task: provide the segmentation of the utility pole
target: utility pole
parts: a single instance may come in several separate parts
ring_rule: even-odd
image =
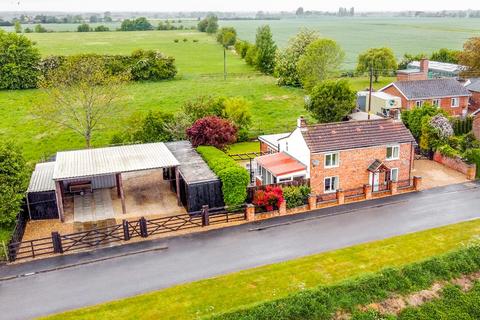
[[[371,116],[370,117],[371,109],[371,101],[372,97],[373,83],[373,64],[370,65],[369,75],[370,79],[369,92],[368,112],[368,120],[370,120]]]
[[[226,61],[226,48],[224,45],[224,80],[226,80],[227,76]]]

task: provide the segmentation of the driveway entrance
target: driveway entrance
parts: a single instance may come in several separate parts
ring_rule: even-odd
[[[414,169],[411,174],[417,176],[422,176],[422,185],[423,189],[428,189],[443,186],[467,182],[469,181],[464,174],[460,173],[441,164],[431,160],[414,160]]]

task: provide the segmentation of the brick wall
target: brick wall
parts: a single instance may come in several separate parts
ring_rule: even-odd
[[[325,154],[315,154],[311,156],[312,167],[310,180],[312,189],[315,194],[324,194],[324,180],[326,177],[339,176],[339,188],[346,190],[360,188],[369,183],[369,174],[368,167],[377,159],[383,161],[390,168],[399,168],[399,180],[406,180],[411,178],[411,171],[413,164],[413,149],[411,143],[405,143],[400,145],[400,155],[399,160],[386,161],[386,150],[387,146],[383,146],[368,148],[348,150],[339,152],[339,166],[335,168],[324,168],[324,158]],[[315,167],[312,162],[318,159],[319,165]]]
[[[470,180],[475,180],[476,172],[476,165],[474,164],[468,164],[463,161],[459,158],[451,158],[443,155],[437,152],[434,155],[433,160],[446,166],[447,167],[457,171],[466,175],[466,178]]]
[[[476,138],[480,140],[480,115],[478,114],[477,114],[474,119],[473,122],[473,132]]]
[[[260,151],[264,153],[266,153],[268,150],[268,145],[265,143],[261,141],[260,142]]]
[[[470,92],[472,93],[471,100],[472,101],[474,106],[478,108],[480,108],[480,92]]]

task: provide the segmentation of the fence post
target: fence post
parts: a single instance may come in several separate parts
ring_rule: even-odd
[[[255,206],[252,204],[247,204],[245,212],[245,217],[247,221],[254,221],[255,219]]]
[[[418,176],[414,176],[413,181],[413,183],[415,191],[421,191],[422,189],[422,177]]]
[[[398,182],[396,181],[390,181],[390,187],[391,195],[396,195],[398,192]]]
[[[372,186],[369,184],[365,184],[363,190],[365,195],[365,199],[368,200],[372,199]]]
[[[141,237],[146,238],[148,237],[147,221],[146,220],[144,217],[141,217],[139,221],[140,231]]]
[[[337,202],[339,205],[343,205],[345,202],[345,195],[343,190],[342,189],[338,189],[336,193]]]
[[[51,234],[52,238],[52,242],[54,251],[54,253],[58,253],[63,254],[63,249],[60,234],[57,232],[52,232]],[[33,256],[33,251],[32,254]]]
[[[313,193],[308,196],[308,202],[309,210],[313,210],[316,209],[317,205],[317,198],[316,194],[313,194]]]
[[[203,207],[202,205],[202,227],[209,226],[209,207],[208,205],[204,205]]]
[[[129,241],[130,239],[129,225],[127,220],[123,219],[122,222],[123,231],[124,237],[124,241]]]

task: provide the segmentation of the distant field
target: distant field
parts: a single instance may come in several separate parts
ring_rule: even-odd
[[[299,89],[278,87],[274,78],[259,74],[232,52],[228,52],[228,70],[231,74],[227,81],[223,81],[223,51],[213,37],[194,31],[149,31],[141,32],[69,33],[27,34],[34,41],[44,56],[55,54],[95,53],[128,54],[137,48],[156,49],[175,57],[179,72],[177,79],[173,81],[150,83],[132,83],[127,86],[127,99],[122,102],[124,111],[120,116],[120,121],[113,121],[116,126],[106,129],[95,136],[93,142],[96,147],[108,144],[113,133],[122,127],[122,120],[137,111],[161,110],[167,112],[177,112],[185,102],[201,95],[243,96],[252,102],[253,123],[251,133],[252,138],[259,134],[283,132],[294,128],[296,118],[304,113],[304,91]],[[82,139],[68,130],[49,126],[32,118],[30,110],[40,103],[42,98],[39,90],[26,90],[22,91],[0,91],[0,138],[13,140],[23,147],[27,159],[33,161],[51,157],[56,151],[83,147]],[[355,78],[350,80],[353,88],[357,90],[364,89],[368,84],[368,78]],[[382,82],[376,85],[376,89],[387,83],[391,79],[381,78]],[[174,43],[174,39],[179,39],[180,43]],[[189,41],[183,43],[184,38]]]
[[[353,68],[359,53],[364,50],[373,47],[387,46],[392,48],[399,58],[406,52],[417,53],[429,53],[443,47],[454,49],[460,49],[467,38],[480,35],[480,19],[430,18],[394,18],[358,17],[350,18],[328,17],[307,19],[293,19],[266,21],[220,21],[221,26],[232,26],[236,28],[240,38],[254,42],[256,28],[261,25],[266,24],[270,25],[275,39],[281,48],[285,46],[286,42],[304,26],[318,31],[321,35],[338,41],[346,52],[345,68]]]

